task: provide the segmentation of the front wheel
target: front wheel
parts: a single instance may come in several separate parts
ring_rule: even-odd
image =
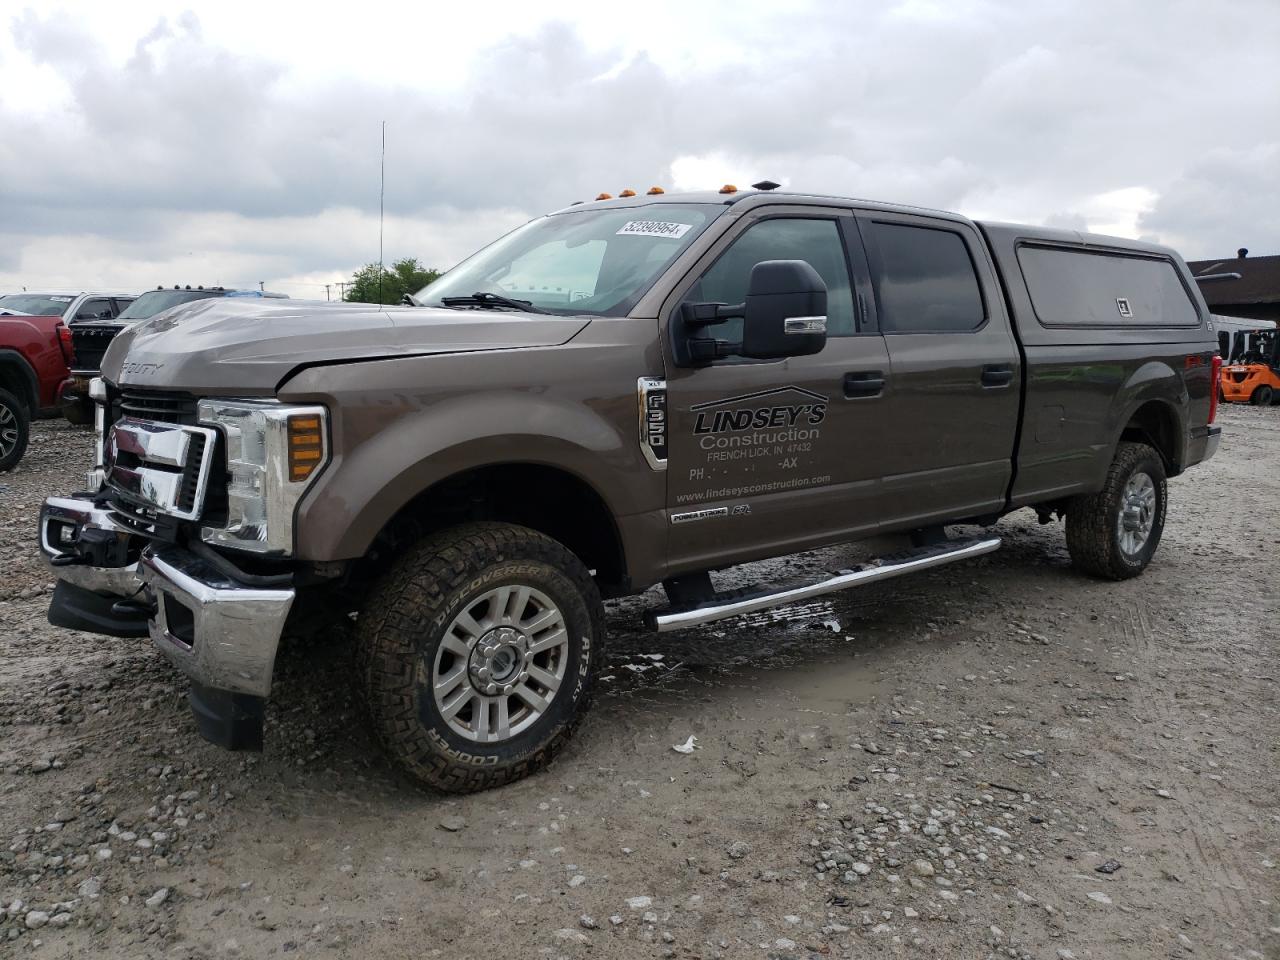
[[[0,389],[0,471],[7,471],[17,465],[24,455],[29,440],[29,417],[25,406],[18,398],[8,391]]]
[[[1274,392],[1271,386],[1267,385],[1263,385],[1256,388],[1251,397],[1251,403],[1260,406],[1268,406],[1272,405],[1274,398]]]
[[[1109,469],[1103,489],[1097,493],[1075,497],[1068,503],[1066,533],[1068,550],[1075,566],[1094,576],[1118,580],[1134,577],[1144,570],[1153,556],[1161,538],[1167,508],[1167,484],[1163,460],[1154,449],[1144,443],[1122,442]]]
[[[593,580],[578,558],[557,542],[533,530],[509,524],[471,523],[434,534],[402,557],[374,588],[357,625],[364,691],[376,733],[391,757],[419,783],[446,792],[467,793],[515,781],[545,766],[566,743],[587,708],[601,657],[604,611]]]

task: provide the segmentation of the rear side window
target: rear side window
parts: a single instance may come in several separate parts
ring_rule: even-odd
[[[948,230],[880,222],[864,222],[882,331],[889,333],[961,332],[974,330],[985,322],[985,309],[977,276],[965,241],[958,233]]]
[[[89,320],[110,318],[116,316],[109,299],[89,299],[82,303],[75,316],[74,320]]]
[[[1165,259],[1131,256],[1077,249],[1023,245],[1018,248],[1018,258],[1037,317],[1044,326],[1197,326],[1201,322],[1198,313],[1173,264]]]

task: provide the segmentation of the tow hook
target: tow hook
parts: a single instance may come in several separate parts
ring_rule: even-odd
[[[157,605],[153,600],[145,599],[126,598],[115,602],[111,608],[114,615],[124,618],[141,617],[152,619],[157,615]]]

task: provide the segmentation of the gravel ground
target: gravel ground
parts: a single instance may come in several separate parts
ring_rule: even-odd
[[[142,641],[113,640],[51,628],[44,619],[51,578],[37,557],[33,531],[41,497],[74,489],[90,458],[88,434],[54,422],[37,423],[28,459],[0,482],[0,955],[214,958],[227,956],[618,957],[1280,957],[1280,823],[1276,657],[1280,602],[1280,409],[1225,409],[1225,445],[1216,460],[1175,481],[1163,548],[1144,577],[1120,585],[1087,580],[1069,570],[1061,529],[1020,514],[999,524],[1006,547],[990,557],[781,611],[660,638],[637,628],[641,600],[612,605],[607,689],[575,743],[548,772],[508,788],[464,799],[427,796],[400,781],[372,745],[348,687],[350,652],[343,632],[291,640],[280,660],[264,755],[226,754],[198,739],[184,700],[185,682]],[[747,569],[747,576],[842,565],[848,555],[829,549]]]

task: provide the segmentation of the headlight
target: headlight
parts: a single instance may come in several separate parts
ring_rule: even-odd
[[[220,429],[225,440],[227,479],[228,521],[225,527],[202,527],[202,538],[210,544],[258,553],[289,554],[293,549],[293,517],[298,501],[328,458],[327,413],[324,407],[285,405],[270,401],[201,400],[198,407],[200,422]]]

